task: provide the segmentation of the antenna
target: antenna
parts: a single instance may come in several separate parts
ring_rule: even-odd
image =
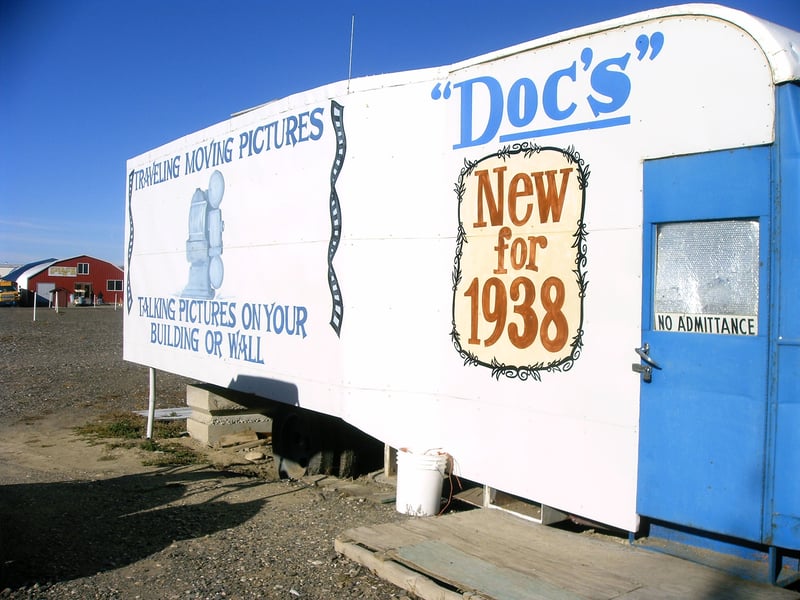
[[[353,47],[354,29],[354,25],[355,15],[353,14],[351,18],[351,30],[350,41],[349,56],[348,75],[348,79],[347,94],[350,90],[350,83],[352,71],[352,63]]]

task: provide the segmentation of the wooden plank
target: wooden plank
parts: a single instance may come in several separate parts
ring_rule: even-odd
[[[440,586],[430,579],[391,560],[385,560],[378,554],[369,551],[356,544],[345,542],[337,538],[334,545],[336,551],[350,559],[366,567],[383,579],[407,591],[424,600],[474,600],[490,600],[477,595],[463,595]]]
[[[248,443],[257,443],[260,441],[257,433],[252,430],[247,430],[224,435],[219,438],[218,445],[223,448],[240,445]]]
[[[410,546],[405,546],[390,554],[391,557],[419,572],[425,573],[459,589],[478,593],[482,596],[494,600],[517,600],[521,599],[542,600],[581,600],[580,596],[547,583],[542,580],[508,568],[503,568],[455,549],[439,541],[430,540]]]
[[[359,540],[349,545],[359,549],[354,553],[369,555],[371,560],[393,564],[428,581],[425,594],[416,594],[427,600],[440,600],[445,584],[466,591],[457,598],[517,597],[522,598],[579,598],[605,600],[666,600],[676,598],[710,598],[746,597],[760,600],[798,598],[797,593],[765,584],[742,580],[711,568],[674,557],[633,547],[626,542],[588,534],[577,534],[532,523],[494,509],[480,509],[441,517],[413,518],[395,523],[347,531],[336,540],[337,550],[353,538]],[[508,596],[522,582],[528,583],[532,592],[518,596]],[[482,582],[498,580],[497,588],[490,588]],[[474,574],[481,574],[478,582],[469,578]],[[436,586],[434,580],[443,581],[443,586]],[[412,588],[397,584],[414,593]],[[483,590],[475,591],[479,583]]]
[[[484,509],[460,513],[453,513],[442,517],[412,518],[405,521],[372,527],[362,527],[347,531],[340,538],[346,542],[353,542],[378,553],[398,555],[401,548],[419,544],[431,538],[497,568],[510,569],[554,587],[566,590],[583,598],[600,600],[617,597],[640,586],[639,581],[621,576],[618,571],[594,564],[591,556],[575,555],[573,546],[564,543],[564,536],[573,534],[546,528],[493,509]]]
[[[470,487],[453,495],[454,499],[461,501],[476,507],[483,507],[483,498],[484,492],[482,487]]]
[[[494,509],[483,509],[432,519],[418,519],[406,522],[403,526],[422,536],[440,541],[496,566],[511,569],[587,599],[601,600],[620,596],[641,586],[639,580],[621,575],[619,570],[609,569],[602,562],[597,563],[595,559],[596,552],[582,552],[575,547],[574,542],[582,542],[581,536],[529,522]],[[631,549],[606,541],[607,547],[600,552]]]
[[[378,552],[385,552],[400,546],[419,543],[428,538],[424,535],[410,531],[401,523],[389,523],[384,525],[374,526],[364,526],[348,530],[337,537],[348,543],[355,543]]]

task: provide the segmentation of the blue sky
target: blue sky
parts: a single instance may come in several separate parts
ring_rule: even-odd
[[[164,143],[228,118],[231,113],[348,76],[351,19],[355,14],[352,77],[448,64],[555,32],[673,3],[667,1],[579,0],[554,2],[515,0],[473,1],[337,1],[277,2],[263,0],[0,0],[0,265],[87,254],[122,265],[124,250],[125,161]],[[726,4],[800,31],[800,0],[728,0]]]

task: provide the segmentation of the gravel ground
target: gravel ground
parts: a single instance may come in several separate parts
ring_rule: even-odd
[[[147,409],[148,369],[122,361],[122,311],[108,306],[37,310],[34,322],[32,308],[0,308],[0,557],[0,598],[194,599],[199,598],[375,599],[408,598],[407,594],[333,551],[333,539],[347,528],[404,519],[387,500],[394,491],[374,478],[360,478],[358,486],[331,479],[278,480],[273,469],[236,468],[237,460],[222,461],[210,451],[207,464],[178,467],[143,467],[136,449],[112,449],[92,445],[75,434],[73,427],[110,412]],[[185,379],[159,372],[157,408],[185,406]],[[364,493],[347,491],[357,487]]]

